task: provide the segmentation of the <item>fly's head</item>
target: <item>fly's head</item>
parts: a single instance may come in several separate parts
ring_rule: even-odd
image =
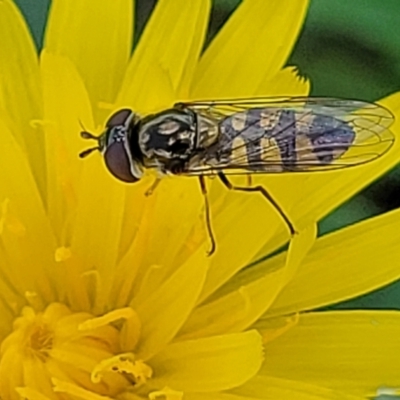
[[[121,109],[113,114],[106,123],[106,127],[103,133],[98,137],[86,131],[81,132],[81,137],[85,139],[92,139],[97,141],[97,146],[88,149],[78,154],[82,159],[95,150],[100,151],[103,155],[107,168],[112,175],[121,181],[130,183],[137,182],[143,176],[143,168],[140,155],[135,149],[137,148],[137,127],[140,120],[138,116],[129,109]]]

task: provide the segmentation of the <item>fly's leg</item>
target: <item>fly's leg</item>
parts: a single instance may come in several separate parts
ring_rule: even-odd
[[[252,186],[253,186],[252,176],[253,175],[249,174],[247,176],[246,174],[247,180],[247,186],[251,187]]]
[[[152,185],[146,190],[145,195],[145,196],[149,196],[153,194],[154,191],[157,187],[161,181],[161,178],[157,177],[159,178],[156,178]]]
[[[231,183],[228,179],[224,173],[220,172],[219,171],[218,176],[226,187],[231,190],[234,190],[248,192],[258,192],[262,194],[275,208],[284,221],[287,226],[291,236],[294,236],[297,232],[294,227],[290,220],[279,205],[264,187],[260,185],[249,187],[236,186]]]
[[[206,185],[205,181],[204,176],[200,175],[199,180],[201,188],[202,193],[204,197],[205,205],[205,211],[206,223],[209,239],[210,237],[211,247],[209,251],[208,251],[207,255],[210,256],[215,252],[216,248],[216,244],[214,236],[211,225],[211,217],[209,204]]]

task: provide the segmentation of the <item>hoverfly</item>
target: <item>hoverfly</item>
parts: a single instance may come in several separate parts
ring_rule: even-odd
[[[109,172],[119,180],[132,183],[141,179],[145,169],[155,169],[162,175],[198,176],[205,199],[207,225],[212,247],[209,255],[215,251],[215,242],[211,228],[208,202],[204,176],[218,176],[227,188],[240,191],[259,192],[272,203],[283,219],[292,235],[296,233],[294,226],[279,205],[263,186],[235,186],[229,180],[227,175],[323,171],[340,169],[371,162],[387,152],[394,142],[394,137],[388,129],[393,120],[392,113],[379,105],[362,101],[331,98],[289,97],[285,98],[257,98],[177,103],[171,108],[158,113],[141,117],[130,109],[122,109],[114,113],[106,123],[105,131],[98,137],[86,131],[80,133],[83,138],[97,140],[97,146],[81,152],[79,157],[84,157],[96,149],[102,153]]]

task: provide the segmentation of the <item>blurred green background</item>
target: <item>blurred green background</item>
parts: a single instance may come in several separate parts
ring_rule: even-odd
[[[298,66],[302,75],[308,76],[312,83],[312,95],[335,96],[373,101],[400,90],[400,0],[312,0],[304,27],[288,63]],[[400,170],[396,168],[356,196],[320,223],[320,232],[325,233],[360,220],[376,215],[400,206]],[[376,292],[336,306],[336,308],[393,308],[400,309],[400,283],[389,286]],[[15,0],[25,16],[32,31],[37,47],[41,48],[43,33],[48,11],[50,0]],[[214,0],[207,41],[208,43],[241,1],[237,0]],[[136,0],[136,22],[135,43],[137,41],[150,14],[157,0]]]

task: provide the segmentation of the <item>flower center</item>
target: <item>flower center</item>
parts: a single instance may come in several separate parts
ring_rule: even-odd
[[[51,350],[53,343],[53,334],[51,330],[45,325],[38,323],[34,323],[32,327],[32,331],[28,339],[28,344],[26,350],[30,351],[42,361],[44,362],[49,356],[49,351]]]
[[[65,305],[58,303],[52,303],[42,313],[26,306],[22,311],[21,316],[15,319],[12,332],[2,341],[0,349],[0,398],[18,400],[22,397],[31,400],[39,400],[45,398],[53,399],[59,395],[60,400],[71,397],[89,400],[99,399],[98,395],[110,397],[114,397],[129,388],[143,386],[152,375],[152,369],[141,360],[136,359],[133,353],[123,352],[122,348],[128,349],[121,337],[127,334],[126,325],[129,325],[129,350],[133,349],[139,335],[138,318],[132,309],[115,310],[98,318],[86,312],[74,313]],[[126,327],[118,329],[114,326],[116,321],[120,327]]]

